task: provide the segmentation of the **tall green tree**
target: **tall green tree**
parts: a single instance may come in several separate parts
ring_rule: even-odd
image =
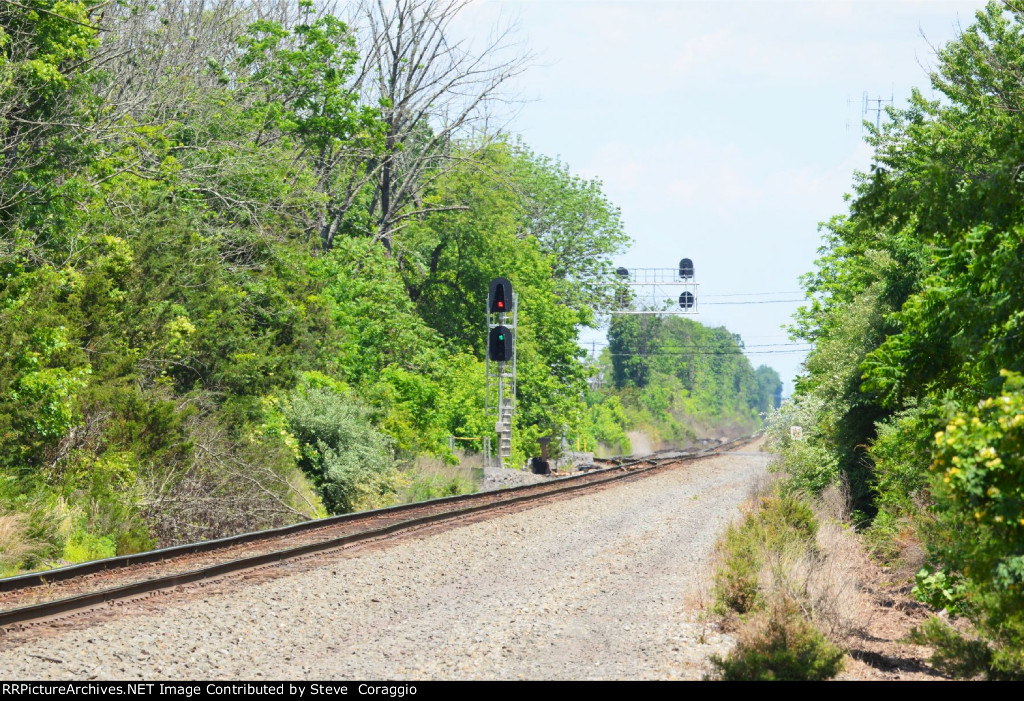
[[[1011,531],[1024,516],[1010,486],[1024,479],[1014,450],[1012,422],[998,408],[1016,406],[1024,348],[1021,331],[1024,307],[1019,281],[1024,273],[1024,214],[1020,174],[1024,143],[1021,115],[1024,95],[1018,76],[1024,63],[1024,7],[1016,2],[992,3],[977,14],[975,22],[941,50],[931,86],[944,97],[931,102],[915,91],[907,108],[889,111],[890,121],[869,137],[876,154],[870,172],[859,177],[848,217],[831,221],[818,270],[805,280],[813,300],[798,319],[796,333],[816,343],[797,394],[821,403],[818,434],[850,478],[859,506],[875,516],[874,531],[883,534],[901,519],[920,524],[933,560],[918,589],[927,597],[937,581],[960,582],[964,599],[956,602],[983,634],[985,653],[976,655],[991,676],[1020,676],[1021,611],[1020,545]],[[961,652],[978,646],[962,643]]]

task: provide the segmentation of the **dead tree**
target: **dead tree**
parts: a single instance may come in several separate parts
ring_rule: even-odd
[[[479,136],[492,133],[496,106],[514,102],[505,91],[511,79],[523,72],[532,58],[518,41],[514,25],[497,26],[481,45],[474,47],[468,38],[456,38],[452,24],[458,14],[470,3],[466,0],[362,0],[353,19],[363,66],[357,82],[367,103],[379,104],[385,131],[382,149],[351,169],[346,191],[348,203],[360,189],[371,186],[370,219],[373,229],[366,232],[391,250],[393,236],[411,219],[432,211],[459,208],[458,202],[424,207],[422,193],[455,163],[451,143],[472,134]],[[330,247],[344,209],[337,206],[322,232],[323,246]]]

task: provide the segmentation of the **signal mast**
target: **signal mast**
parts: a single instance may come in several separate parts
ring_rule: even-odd
[[[486,374],[485,399],[485,410],[487,414],[496,416],[495,430],[499,438],[498,455],[500,467],[506,467],[505,462],[511,455],[512,422],[515,410],[516,390],[516,347],[515,338],[517,317],[518,299],[508,278],[499,277],[491,281],[488,292]]]

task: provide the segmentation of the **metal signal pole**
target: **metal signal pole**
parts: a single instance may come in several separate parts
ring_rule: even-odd
[[[496,416],[495,431],[499,437],[498,454],[499,467],[506,467],[506,461],[511,455],[512,426],[516,403],[516,337],[518,298],[507,279],[497,278],[491,282],[488,297],[485,405],[485,415]]]

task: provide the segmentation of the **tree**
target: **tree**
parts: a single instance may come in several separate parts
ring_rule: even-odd
[[[758,411],[764,413],[778,408],[781,404],[783,385],[777,371],[767,365],[761,365],[755,371],[758,383],[758,394],[759,398]]]
[[[469,155],[454,153],[452,143],[473,133],[493,135],[491,107],[507,99],[500,88],[524,70],[531,57],[519,50],[512,27],[497,28],[480,49],[472,46],[468,39],[454,39],[452,23],[468,4],[468,0],[362,0],[354,22],[363,35],[359,50],[363,58],[359,81],[366,104],[379,104],[384,125],[384,149],[352,169],[345,201],[352,201],[357,193],[369,187],[365,233],[376,238],[390,251],[395,233],[422,214],[461,207],[458,203],[440,202],[425,205],[422,195],[432,182]],[[337,209],[322,238],[328,248],[344,213]]]
[[[1024,272],[1024,204],[1021,176],[1024,146],[1021,116],[1024,94],[1019,78],[1024,54],[1024,4],[991,2],[959,37],[938,50],[938,67],[930,79],[943,100],[927,100],[916,90],[906,108],[889,110],[890,121],[869,136],[876,153],[870,172],[859,176],[848,217],[831,221],[823,257],[806,283],[814,299],[798,320],[797,333],[817,343],[796,392],[821,402],[817,429],[851,483],[857,505],[874,518],[871,531],[880,544],[915,523],[926,540],[932,558],[918,585],[924,597],[936,582],[958,582],[967,599],[955,602],[976,625],[984,640],[953,652],[948,639],[935,640],[953,656],[982,645],[990,676],[1020,676],[1024,668],[1019,654],[1021,635],[1020,499],[1015,490],[1022,472],[1012,414],[1019,413],[1024,351],[1024,299],[1019,282]]]
[[[513,175],[509,185],[520,194],[525,212],[523,234],[535,238],[543,252],[550,257],[560,296],[566,305],[596,320],[611,309],[616,290],[615,283],[617,279],[612,261],[614,255],[624,252],[630,240],[623,227],[618,208],[612,205],[604,194],[600,180],[587,180],[571,173],[567,164],[532,152],[524,143],[518,141],[513,148]]]
[[[56,249],[65,256],[74,251],[74,244],[67,240],[70,219],[74,218],[74,200],[81,195],[82,181],[77,172],[70,178],[63,177],[66,172],[79,170],[89,156],[97,135],[98,106],[92,92],[99,75],[95,65],[100,36],[95,21],[100,3],[77,0],[55,4],[39,0],[17,3],[6,0],[0,3],[0,224],[5,232],[0,237],[0,253],[39,256],[43,249]]]

